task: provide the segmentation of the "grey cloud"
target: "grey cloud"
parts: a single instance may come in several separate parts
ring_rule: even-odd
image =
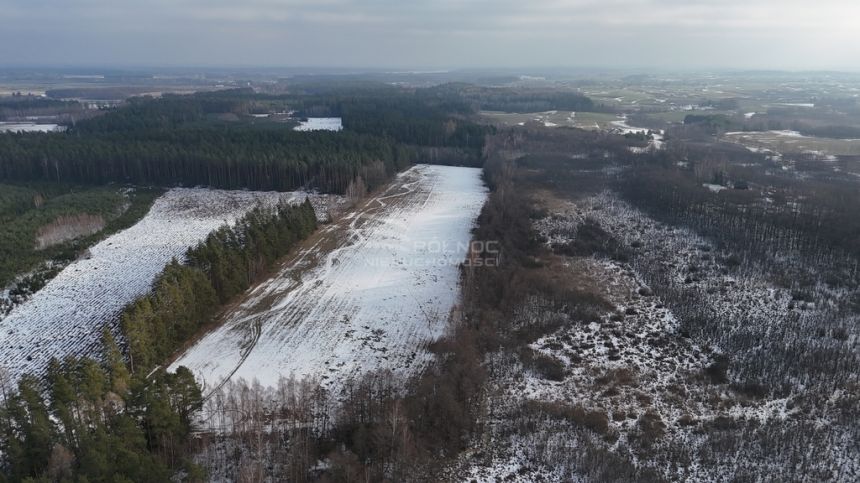
[[[25,64],[87,64],[288,65],[458,67],[464,66],[593,65],[610,66],[832,68],[857,70],[860,57],[860,30],[853,25],[860,16],[860,6],[853,1],[747,0],[439,0],[433,1],[359,0],[45,0],[0,0],[0,65]]]

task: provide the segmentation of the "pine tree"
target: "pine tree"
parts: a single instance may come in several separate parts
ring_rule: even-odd
[[[22,455],[21,462],[22,474],[31,475],[40,474],[47,466],[51,450],[56,439],[56,429],[50,419],[48,410],[40,393],[38,380],[29,375],[22,377],[19,383],[18,392],[15,398],[18,402],[18,407],[15,415],[17,419],[16,424],[20,430],[22,443]]]
[[[129,370],[124,361],[123,356],[114,338],[109,329],[105,328],[103,332],[103,338],[105,349],[105,361],[109,377],[111,391],[118,395],[123,396],[127,393],[129,384],[130,376]]]

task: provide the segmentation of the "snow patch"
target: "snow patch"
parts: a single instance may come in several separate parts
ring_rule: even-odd
[[[14,122],[0,122],[0,132],[15,132],[19,133],[32,132],[56,132],[65,130],[65,127],[57,124],[20,123]]]
[[[338,118],[308,118],[299,122],[301,123],[293,129],[296,131],[341,131],[343,128],[341,118],[337,117]]]

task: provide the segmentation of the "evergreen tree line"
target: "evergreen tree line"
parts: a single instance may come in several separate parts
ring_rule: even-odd
[[[46,382],[27,376],[20,380],[15,391],[4,385],[0,410],[0,469],[0,481],[167,482],[178,469],[185,469],[188,481],[202,481],[202,470],[187,460],[186,442],[190,433],[192,414],[202,406],[202,397],[191,372],[182,366],[173,374],[160,371],[149,376],[131,375],[116,344],[107,330],[105,334],[106,356],[104,365],[87,358],[51,362]]]
[[[462,82],[451,82],[425,88],[406,89],[380,83],[350,81],[336,82],[311,79],[291,85],[291,92],[305,94],[307,99],[321,98],[334,100],[348,98],[352,101],[372,101],[406,106],[411,103],[408,109],[411,112],[425,111],[421,114],[426,118],[429,110],[455,117],[465,117],[483,110],[526,113],[553,110],[564,110],[594,112],[611,112],[606,106],[597,104],[590,98],[580,92],[570,89],[525,87],[493,87]]]
[[[127,105],[122,108],[113,110],[104,115],[79,122],[73,128],[76,133],[93,135],[122,132],[144,132],[158,130],[176,129],[187,123],[205,121],[208,115],[227,113],[241,114],[246,111],[248,101],[237,98],[218,97],[199,95],[190,96],[166,95],[162,98],[136,97],[128,98]]]
[[[15,110],[26,110],[48,108],[67,107],[79,105],[77,101],[68,101],[53,99],[30,95],[15,95],[0,99],[0,110],[12,109]]]
[[[178,184],[233,188],[288,190],[310,185],[325,191],[342,193],[364,165],[383,161],[389,176],[415,161],[416,148],[448,148],[423,159],[444,164],[479,164],[486,136],[493,133],[495,128],[469,120],[480,109],[531,112],[551,109],[596,110],[592,100],[576,92],[503,89],[453,83],[425,89],[406,89],[378,83],[337,83],[319,86],[295,85],[286,95],[259,94],[245,88],[184,96],[169,95],[156,99],[146,97],[129,99],[123,107],[80,121],[61,133],[8,133],[0,135],[0,180],[100,183],[115,182],[169,186]],[[341,116],[345,132],[296,133],[289,123],[255,120],[250,113],[283,111],[287,105],[301,116]]]
[[[587,111],[605,111],[606,107],[595,105],[591,98],[573,90],[564,90],[556,88],[534,88],[494,87],[482,86],[465,83],[454,82],[428,88],[419,92],[423,98],[444,99],[450,103],[459,102],[464,103],[475,110],[499,111],[524,113],[554,110]]]
[[[398,90],[385,91],[375,91],[333,95],[295,100],[299,115],[307,117],[332,116],[341,117],[344,128],[349,131],[370,135],[379,135],[409,146],[462,148],[469,151],[474,159],[480,158],[485,137],[495,131],[493,127],[472,122],[467,118],[477,111],[472,105],[454,97],[434,97],[420,89],[415,93]]]
[[[169,95],[159,99],[131,98],[127,104],[102,115],[79,121],[61,133],[0,133],[0,180],[99,183],[115,182],[166,186],[181,185],[203,185],[227,189],[292,190],[305,185],[329,192],[343,193],[364,167],[382,162],[389,177],[415,160],[415,147],[457,148],[458,158],[465,151],[470,159],[479,159],[486,135],[494,129],[468,120],[475,107],[457,97],[432,95],[426,92],[394,88],[355,89],[344,87],[321,94],[293,93],[275,96],[237,90],[181,96]],[[287,105],[301,116],[339,116],[343,118],[344,132],[293,132],[292,123],[252,118],[251,113],[282,111]]]
[[[28,116],[51,115],[64,114],[81,112],[84,107],[75,101],[66,101],[46,98],[28,95],[13,95],[13,96],[0,98],[0,121],[11,120],[20,120]]]
[[[110,182],[165,186],[182,185],[191,186],[202,185],[220,188],[290,191],[303,186],[311,186],[327,192],[343,193],[362,167],[379,162],[383,163],[389,176],[409,165],[411,161],[409,150],[385,138],[349,133],[313,132],[295,132],[285,129],[225,128],[205,127],[170,130],[160,129],[92,136],[80,132],[0,134],[0,180],[101,184]]]
[[[135,372],[144,371],[164,361],[214,316],[219,306],[245,290],[268,270],[276,260],[289,252],[297,242],[309,236],[316,228],[316,217],[311,203],[307,200],[300,206],[281,204],[273,210],[260,207],[254,209],[232,227],[225,226],[209,235],[206,240],[187,252],[185,264],[174,261],[168,265],[156,280],[151,293],[129,305],[121,316],[122,329],[127,342],[130,365]]]

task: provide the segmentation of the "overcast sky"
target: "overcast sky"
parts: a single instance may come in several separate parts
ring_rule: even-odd
[[[56,0],[0,0],[0,67],[13,65],[296,66],[437,68],[480,67],[644,67],[693,68],[704,67],[860,70],[860,0]]]

